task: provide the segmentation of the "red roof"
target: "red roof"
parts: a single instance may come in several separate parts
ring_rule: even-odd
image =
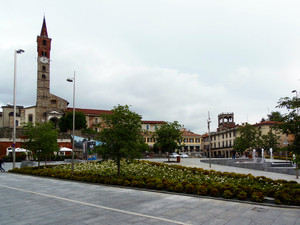
[[[98,115],[109,114],[113,113],[109,110],[105,110],[89,109],[75,108],[75,111],[78,112],[82,112],[87,115],[93,115],[97,116]],[[73,108],[67,108],[66,112],[72,112],[73,110]]]
[[[197,134],[187,130],[184,130],[183,132],[183,136],[199,136],[199,137],[202,135]]]
[[[273,125],[280,124],[280,122],[274,121],[265,121],[264,122],[253,124],[252,126],[269,125]]]
[[[164,121],[142,121],[143,124],[163,124],[166,122]]]

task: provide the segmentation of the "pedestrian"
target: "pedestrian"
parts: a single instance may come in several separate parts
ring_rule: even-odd
[[[2,164],[4,164],[3,160],[1,158],[0,160],[0,170],[1,172],[5,172],[5,169],[2,168]]]

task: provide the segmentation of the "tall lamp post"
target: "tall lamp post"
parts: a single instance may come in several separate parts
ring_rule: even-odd
[[[68,78],[67,81],[69,82],[73,82],[73,128],[72,132],[73,136],[72,145],[72,173],[71,172],[72,176],[74,172],[74,159],[75,139],[74,141],[75,135],[75,70],[74,72],[74,77],[72,78]]]
[[[209,166],[211,169],[211,145],[210,130],[210,125],[211,121],[210,118],[210,114],[208,111],[208,121],[207,119],[208,127],[208,131],[209,145],[209,149],[208,147],[209,153]]]
[[[14,107],[13,108],[13,169],[15,169],[16,153],[15,155],[16,139],[16,72],[17,58],[17,54],[21,54],[25,52],[24,50],[20,49],[14,51],[14,86],[13,103]]]
[[[297,180],[299,176],[298,163],[297,158],[298,160],[297,153],[296,155],[296,178]],[[297,90],[293,90],[292,93],[296,93],[296,102],[298,99],[298,94]],[[296,107],[296,112],[298,117],[298,107]]]

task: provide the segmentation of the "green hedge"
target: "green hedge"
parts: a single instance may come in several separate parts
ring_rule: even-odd
[[[49,166],[33,167],[17,168],[10,171],[14,173],[29,174],[39,176],[43,176],[80,181],[113,185],[152,189],[196,195],[219,197],[229,199],[247,200],[257,202],[265,202],[264,196],[272,197],[275,199],[274,203],[278,204],[295,205],[300,206],[300,184],[294,181],[278,180],[274,180],[262,176],[256,177],[249,175],[216,171],[212,170],[205,170],[201,168],[191,168],[178,165],[167,165],[173,169],[186,171],[193,174],[199,174],[199,173],[210,176],[228,177],[231,178],[231,182],[222,182],[203,180],[183,180],[183,181],[158,177],[131,175],[122,175],[118,177],[114,174],[108,175],[102,175],[95,173],[74,171],[73,177],[70,170],[65,170],[59,171],[54,169],[56,165],[47,165]],[[166,166],[165,164],[150,162],[141,162],[155,167]],[[245,180],[250,182],[245,184]],[[243,178],[243,182],[239,181]]]

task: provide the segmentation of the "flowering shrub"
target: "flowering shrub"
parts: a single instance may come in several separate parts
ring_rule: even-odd
[[[276,204],[287,204],[300,205],[300,184],[291,181],[279,180],[273,180],[262,176],[258,177],[249,174],[247,175],[235,173],[222,172],[211,170],[205,170],[201,168],[191,168],[178,165],[170,165],[159,163],[144,161],[133,161],[129,162],[124,160],[121,161],[121,171],[120,176],[117,176],[117,166],[112,160],[97,162],[79,163],[74,165],[74,172],[71,176],[71,164],[43,166],[39,167],[26,167],[21,169],[15,168],[12,172],[36,175],[39,176],[47,176],[64,179],[70,179],[80,181],[127,186],[179,192],[201,195],[209,195],[214,197],[235,198],[242,200],[250,200],[260,202],[264,200],[264,196],[275,197]]]

